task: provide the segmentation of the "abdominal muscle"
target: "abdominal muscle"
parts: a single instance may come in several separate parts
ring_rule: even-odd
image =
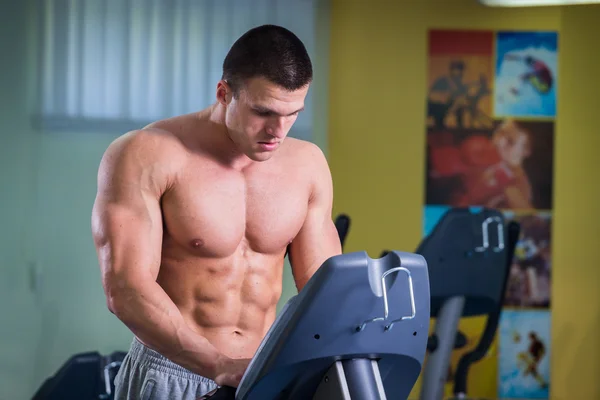
[[[252,358],[261,342],[275,319],[277,303],[281,295],[284,252],[276,255],[266,255],[254,252],[242,244],[233,255],[225,258],[204,258],[193,255],[185,254],[183,248],[176,252],[172,249],[164,254],[157,281],[173,301],[192,330],[203,336],[224,355],[233,358]]]

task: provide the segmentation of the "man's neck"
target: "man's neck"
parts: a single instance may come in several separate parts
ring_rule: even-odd
[[[236,144],[231,138],[225,122],[225,108],[218,102],[208,107],[208,121],[211,126],[212,137],[211,140],[214,153],[224,164],[232,168],[240,171],[254,163],[254,162],[238,149]]]

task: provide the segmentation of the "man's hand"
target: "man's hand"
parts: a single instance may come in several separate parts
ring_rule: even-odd
[[[236,388],[228,386],[222,386],[213,390],[199,398],[196,400],[235,400],[236,392]]]
[[[252,359],[233,359],[228,357],[224,357],[219,360],[217,366],[215,382],[220,386],[238,387],[241,380],[251,360]]]
[[[238,387],[249,364],[252,359],[234,359],[223,356],[217,361],[216,368],[216,378],[214,379],[219,388],[216,389],[202,396],[197,400],[206,400],[210,399],[219,400],[235,400],[236,388]]]

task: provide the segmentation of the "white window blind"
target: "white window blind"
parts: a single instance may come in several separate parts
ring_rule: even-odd
[[[38,0],[41,12],[40,63],[41,88],[39,120],[44,130],[74,130],[82,132],[93,130],[121,131],[139,128],[148,123],[163,118],[199,110],[214,102],[216,85],[221,76],[222,62],[229,48],[238,37],[252,27],[268,23],[284,26],[298,35],[305,44],[314,64],[316,7],[313,3],[319,0]],[[312,89],[306,100],[306,110],[298,119],[291,134],[298,137],[309,135],[312,123]]]

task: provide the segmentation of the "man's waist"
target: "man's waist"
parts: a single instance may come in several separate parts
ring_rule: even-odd
[[[266,333],[264,329],[245,329],[239,326],[232,325],[208,326],[196,322],[192,322],[190,328],[205,338],[221,353],[231,358],[251,358],[260,344]]]

